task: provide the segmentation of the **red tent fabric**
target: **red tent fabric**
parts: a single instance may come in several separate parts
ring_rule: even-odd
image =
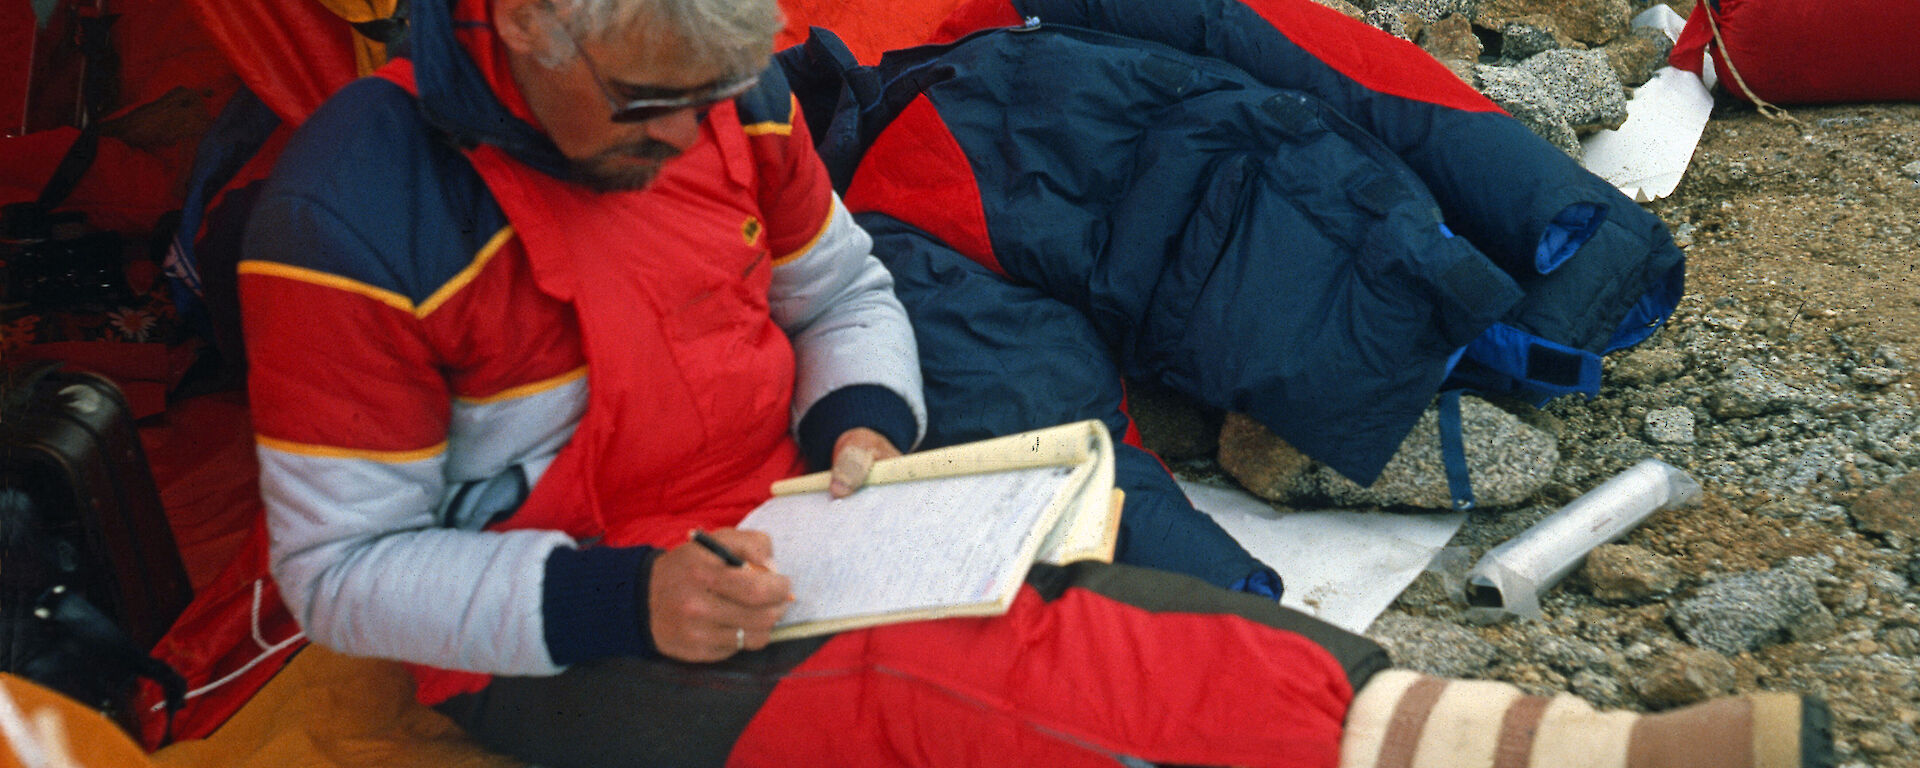
[[[1920,3],[1877,0],[1714,0],[1697,3],[1669,57],[1671,66],[1702,74],[1704,56],[1710,55],[1719,84],[1734,96],[1752,102],[1755,95],[1768,102],[1790,104],[1920,100],[1920,66],[1914,62],[1912,35],[1920,26]],[[1723,48],[1714,41],[1716,21]]]

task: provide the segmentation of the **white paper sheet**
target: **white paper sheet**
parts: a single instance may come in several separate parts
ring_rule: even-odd
[[[1628,105],[1628,119],[1619,129],[1598,131],[1583,140],[1582,164],[1637,202],[1648,202],[1672,194],[1685,172],[1712,110],[1713,97],[1699,76],[1670,66],[1658,70],[1650,81],[1636,89]],[[1634,18],[1633,26],[1658,28],[1673,40],[1686,22],[1665,5],[1656,5]]]
[[[772,539],[778,568],[790,578],[795,600],[780,625],[993,601],[1023,577],[1032,560],[1032,552],[1039,544],[1036,526],[1073,467],[1041,467],[871,486],[847,498],[829,499],[824,492],[771,498],[747,516],[738,527],[766,532]]]
[[[1179,484],[1197,508],[1211,516],[1253,555],[1278,570],[1285,584],[1281,603],[1356,633],[1362,633],[1426,567],[1465,521],[1465,513],[1430,513],[1404,514],[1343,510],[1282,512],[1242,490],[1184,481]]]

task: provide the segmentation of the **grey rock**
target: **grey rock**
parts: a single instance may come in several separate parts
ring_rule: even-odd
[[[1898,534],[1909,538],[1920,537],[1920,472],[1899,477],[1887,485],[1864,494],[1852,504],[1850,511],[1855,527],[1871,533],[1886,534]]]
[[[1683,407],[1669,407],[1649,411],[1645,418],[1645,431],[1648,441],[1656,443],[1679,444],[1690,444],[1695,442],[1695,417],[1692,411]]]
[[[1615,380],[1627,386],[1643,386],[1663,382],[1680,376],[1686,369],[1686,358],[1681,352],[1668,348],[1656,348],[1642,346],[1624,355],[1609,360],[1610,372]]]
[[[1695,596],[1674,607],[1669,616],[1683,634],[1693,645],[1730,655],[1753,650],[1778,641],[1798,622],[1827,613],[1810,581],[1804,576],[1780,570],[1735,575],[1709,584]]]
[[[1390,8],[1399,13],[1416,17],[1425,22],[1433,22],[1454,15],[1459,15],[1464,22],[1477,4],[1477,0],[1391,0],[1375,4],[1377,8]]]
[[[1906,377],[1906,373],[1900,370],[1879,366],[1860,366],[1853,369],[1849,374],[1849,378],[1856,384],[1869,387],[1882,387],[1890,385],[1899,381]]]
[[[1573,157],[1579,157],[1582,151],[1577,134],[1564,118],[1564,111],[1555,97],[1546,91],[1538,76],[1513,67],[1483,65],[1474,67],[1474,84],[1482,93],[1530,130]]]
[[[1480,0],[1473,9],[1475,23],[1489,29],[1502,29],[1507,21],[1525,16],[1544,15],[1552,16],[1559,30],[1574,40],[1591,45],[1603,45],[1625,32],[1629,26],[1631,6],[1628,0]]]
[[[1620,708],[1624,703],[1623,686],[1614,676],[1590,670],[1583,670],[1573,674],[1568,683],[1568,689],[1597,707],[1606,708]]]
[[[1381,5],[1365,11],[1363,19],[1368,24],[1397,37],[1410,41],[1419,22],[1418,17],[1401,12],[1397,6]]]
[[[1646,703],[1658,709],[1694,703],[1732,690],[1736,680],[1736,669],[1726,657],[1714,651],[1696,648],[1682,648],[1672,654],[1656,659],[1634,678],[1633,685]]]
[[[1607,668],[1607,652],[1594,643],[1576,638],[1544,633],[1533,642],[1531,650],[1536,659],[1557,670],[1570,674],[1585,670],[1598,670]]]
[[[1916,184],[1920,184],[1920,161],[1915,161],[1902,166],[1900,171],[1916,182]]]
[[[1471,486],[1478,505],[1488,507],[1512,506],[1526,501],[1550,480],[1560,455],[1554,437],[1524,423],[1521,419],[1475,397],[1461,398],[1463,441]],[[1428,408],[1374,482],[1364,488],[1319,463],[1309,471],[1307,481],[1311,494],[1338,506],[1376,506],[1451,509],[1451,496],[1440,448],[1437,408]]]
[[[1504,60],[1515,62],[1522,61],[1541,52],[1567,47],[1552,17],[1547,15],[1531,15],[1508,20],[1501,28],[1501,44],[1499,55]]]
[[[1888,368],[1904,371],[1910,368],[1896,347],[1889,345],[1879,345],[1873,351],[1872,358]]]
[[[1582,575],[1586,579],[1595,598],[1610,602],[1639,601],[1670,593],[1679,584],[1679,575],[1671,559],[1634,545],[1626,544],[1606,544],[1597,548],[1589,554],[1582,568]]]
[[[1519,64],[1516,68],[1532,73],[1560,106],[1562,119],[1579,134],[1601,129],[1618,128],[1627,119],[1626,94],[1604,51],[1553,50],[1540,53]]]
[[[1796,642],[1813,642],[1829,638],[1839,630],[1838,620],[1825,605],[1815,605],[1792,622],[1787,631],[1787,639]]]
[[[1709,396],[1712,413],[1719,418],[1736,418],[1757,416],[1782,410],[1799,400],[1797,391],[1779,382],[1750,362],[1740,360],[1729,366],[1724,379]]]
[[[1254,495],[1287,505],[1329,504],[1340,506],[1451,508],[1451,494],[1440,452],[1437,408],[1427,409],[1372,485],[1363,487],[1303,455],[1250,417],[1228,413],[1221,428],[1217,461],[1223,470]],[[1477,504],[1490,507],[1509,506],[1525,502],[1550,480],[1559,455],[1554,437],[1475,397],[1462,397],[1462,428],[1469,474]]]
[[[1366,634],[1384,647],[1398,666],[1445,677],[1472,677],[1491,665],[1498,653],[1497,648],[1469,630],[1452,623],[1388,611],[1377,620]]]

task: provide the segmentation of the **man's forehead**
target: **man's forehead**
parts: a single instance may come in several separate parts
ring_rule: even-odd
[[[604,74],[610,86],[630,98],[672,98],[705,89],[740,76],[719,62],[698,60],[689,52],[689,48],[673,33],[661,30],[630,29],[610,33],[597,42],[586,43],[596,61],[606,70]]]

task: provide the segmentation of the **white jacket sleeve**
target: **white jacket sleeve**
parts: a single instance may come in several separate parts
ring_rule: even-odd
[[[872,239],[856,224],[836,194],[823,232],[810,248],[775,264],[770,297],[772,317],[791,337],[796,355],[796,377],[792,421],[797,426],[812,405],[833,391],[854,384],[878,384],[900,395],[910,406],[916,421],[915,445],[924,436],[927,422],[916,342],[905,311],[893,292],[891,275],[871,253]]]

